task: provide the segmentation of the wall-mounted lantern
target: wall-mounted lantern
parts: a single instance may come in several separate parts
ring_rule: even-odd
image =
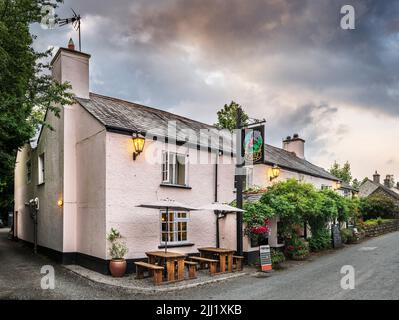
[[[139,155],[143,152],[145,144],[145,138],[141,135],[138,133],[134,133],[132,137],[133,145],[134,146],[133,159],[135,161]]]
[[[342,182],[340,181],[339,180],[336,184],[336,190],[337,190],[341,189],[342,185]]]
[[[272,181],[276,179],[280,176],[281,171],[280,167],[276,164],[272,167],[271,172],[270,181]]]
[[[57,206],[60,208],[62,208],[64,204],[63,200],[61,199],[60,198],[57,202]]]

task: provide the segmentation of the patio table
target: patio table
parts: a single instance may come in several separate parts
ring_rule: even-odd
[[[219,257],[220,271],[222,273],[226,272],[226,259],[227,261],[227,272],[233,272],[233,256],[235,252],[235,250],[222,248],[214,248],[211,247],[207,248],[200,248],[197,250],[201,253],[201,257],[207,258],[215,256]]]
[[[149,259],[149,263],[154,264],[160,260],[163,265],[166,265],[166,281],[169,282],[181,281],[184,280],[184,276],[185,274],[184,270],[184,266],[185,255],[183,254],[172,252],[157,251],[153,252],[147,252],[146,254]],[[175,273],[177,268],[177,277]]]

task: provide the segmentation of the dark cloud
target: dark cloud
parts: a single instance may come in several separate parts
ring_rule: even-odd
[[[71,6],[83,15],[83,50],[92,54],[91,90],[154,106],[210,123],[215,122],[217,110],[232,100],[240,102],[253,117],[268,119],[269,142],[278,145],[284,136],[297,132],[308,139],[308,154],[331,159],[337,155],[332,145],[356,132],[351,127],[335,119],[348,108],[357,109],[359,114],[370,113],[399,117],[399,0],[253,0],[249,1],[235,0],[115,0],[67,0],[59,12],[59,16],[69,16]],[[36,46],[42,48],[52,45],[64,47],[70,34],[77,38],[70,28],[48,31],[35,26],[31,29],[39,35]],[[356,9],[356,30],[342,30],[340,26],[340,7],[351,3]],[[360,128],[355,117],[352,122]]]

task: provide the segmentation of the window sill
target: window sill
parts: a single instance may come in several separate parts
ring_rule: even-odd
[[[169,188],[175,188],[182,189],[191,190],[192,188],[192,187],[184,185],[180,185],[170,184],[163,183],[159,186]]]
[[[192,243],[182,243],[180,244],[169,244],[168,243],[167,248],[174,248],[187,247],[191,247],[195,245]],[[165,245],[161,245],[157,247],[159,248],[157,249],[165,249]]]
[[[45,182],[41,182],[43,183],[38,183],[37,186],[39,187],[45,185]]]

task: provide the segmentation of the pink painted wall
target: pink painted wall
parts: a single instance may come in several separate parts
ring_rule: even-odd
[[[143,153],[134,163],[132,156],[132,146],[131,137],[107,132],[106,137],[107,141],[106,162],[106,229],[117,228],[123,235],[129,248],[128,258],[140,258],[145,257],[145,251],[157,250],[160,243],[160,214],[158,210],[136,208],[137,205],[160,199],[170,198],[192,206],[199,206],[214,202],[214,179],[215,167],[212,163],[207,165],[195,164],[189,164],[189,183],[191,190],[161,187],[161,164],[150,164]],[[197,252],[197,247],[216,246],[216,219],[213,212],[194,212],[190,213],[190,220],[188,228],[188,242],[193,243],[194,247],[174,248],[173,251],[188,253]],[[224,203],[234,200],[233,188],[234,184],[234,165],[221,165],[219,177],[219,200]],[[161,147],[162,143],[146,140],[146,148],[151,148],[155,144]],[[191,158],[195,158],[195,149],[185,149]]]

